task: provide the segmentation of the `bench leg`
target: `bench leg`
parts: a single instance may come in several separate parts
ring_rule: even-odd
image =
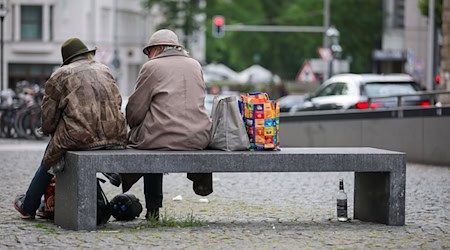
[[[91,168],[82,168],[66,163],[64,172],[57,174],[56,179],[55,198],[55,224],[65,229],[76,230],[96,230],[96,189],[97,185],[96,174]]]
[[[355,172],[354,208],[354,218],[363,221],[382,223],[389,225],[401,226],[405,224],[405,173],[397,172]]]

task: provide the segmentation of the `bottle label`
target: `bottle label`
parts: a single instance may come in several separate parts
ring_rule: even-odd
[[[340,218],[347,218],[347,200],[345,199],[337,199],[337,217]]]

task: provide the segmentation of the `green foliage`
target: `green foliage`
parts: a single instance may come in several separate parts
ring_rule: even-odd
[[[143,0],[147,8],[159,3],[163,8],[163,14],[167,21],[159,27],[182,28],[186,35],[199,28],[193,18],[195,14],[206,12],[205,28],[206,32],[206,57],[207,63],[215,62],[224,64],[238,71],[242,70],[254,64],[259,64],[286,79],[294,79],[298,71],[304,62],[312,58],[320,58],[316,50],[323,45],[323,33],[251,32],[236,32],[226,31],[224,38],[213,38],[212,33],[212,18],[216,15],[221,15],[225,17],[225,25],[243,24],[248,25],[316,26],[323,26],[323,0],[247,0],[243,1],[231,0],[207,0],[205,9],[200,9],[199,4],[200,0],[185,1]],[[340,32],[340,44],[343,49],[342,58],[352,58],[351,71],[356,73],[371,72],[371,54],[373,50],[381,48],[381,41],[383,17],[382,4],[384,0],[331,0],[330,5],[331,22]],[[182,11],[183,22],[174,22]],[[185,40],[184,44],[188,46]]]
[[[441,27],[442,26],[443,0],[435,0],[435,23],[437,27]],[[418,8],[420,9],[422,15],[426,17],[428,17],[429,5],[429,0],[419,0],[418,4]]]
[[[331,23],[335,25],[340,32],[340,41],[343,51],[343,58],[352,57],[351,71],[357,73],[365,73],[371,71],[371,66],[372,50],[381,48],[382,30],[383,17],[385,16],[382,9],[382,0],[333,0],[331,3]]]
[[[250,0],[242,1],[220,0],[211,0],[206,8],[207,16],[207,61],[224,63],[234,69],[239,71],[257,63],[286,79],[294,79],[303,62],[312,58],[318,58],[317,49],[323,46],[323,33],[300,33],[226,32],[224,37],[220,39],[213,38],[208,27],[211,23],[212,16],[220,14],[226,18],[226,25],[240,24],[251,25],[315,26],[323,26],[323,1],[309,0],[293,0],[269,1]],[[332,0],[330,8],[331,22],[340,32],[340,43],[343,49],[343,58],[352,58],[351,71],[358,73],[371,71],[371,54],[374,49],[380,48],[381,44],[382,24],[383,13],[382,8],[382,0]]]
[[[177,1],[153,0],[142,0],[142,4],[146,9],[150,10],[153,6],[158,5],[161,11],[162,15],[165,19],[162,23],[158,25],[158,29],[164,28],[173,29],[171,30],[181,29],[186,36],[184,36],[183,44],[189,49],[188,36],[201,27],[202,24],[195,19],[197,15],[204,12],[200,4],[201,0]]]

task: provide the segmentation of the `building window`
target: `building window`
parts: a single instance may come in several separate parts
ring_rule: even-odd
[[[43,33],[42,30],[42,6],[22,5],[21,8],[21,40],[42,40]]]
[[[25,80],[33,84],[37,84],[44,87],[44,84],[55,70],[61,66],[58,64],[27,64],[9,63],[8,68],[8,88],[15,89],[16,84],[17,82]]]
[[[400,28],[400,29],[404,28],[404,15],[405,7],[404,0],[397,0],[393,3],[395,3],[394,8],[394,19],[393,24],[394,28]]]
[[[49,21],[49,40],[52,41],[53,41],[54,36],[53,38],[54,26],[53,24],[54,20],[54,6],[52,5],[50,5],[50,9],[49,10],[50,14]]]

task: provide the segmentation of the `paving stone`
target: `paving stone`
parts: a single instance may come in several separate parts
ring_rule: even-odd
[[[191,183],[184,174],[174,174],[164,175],[164,207],[161,212],[165,216],[182,221],[191,216],[203,222],[203,226],[189,227],[164,227],[150,228],[144,219],[145,210],[138,219],[128,222],[118,222],[112,218],[108,224],[99,228],[94,232],[65,230],[57,227],[50,221],[39,219],[32,221],[22,220],[11,204],[16,195],[25,191],[41,159],[46,145],[45,141],[6,140],[0,139],[0,173],[4,180],[0,183],[1,193],[0,213],[2,220],[0,227],[0,249],[71,249],[75,248],[100,249],[251,249],[450,249],[450,243],[450,172],[450,168],[408,163],[407,168],[406,199],[406,225],[398,227],[362,222],[354,220],[344,223],[336,222],[335,195],[337,191],[339,178],[344,178],[348,199],[350,218],[353,213],[353,195],[354,175],[350,173],[228,173],[214,174],[214,193],[208,196],[209,203],[197,202],[202,197],[194,194]],[[120,193],[120,189],[106,182],[103,187],[109,199]],[[143,184],[141,180],[130,191],[144,203]],[[180,194],[184,199],[178,202],[171,199]]]

